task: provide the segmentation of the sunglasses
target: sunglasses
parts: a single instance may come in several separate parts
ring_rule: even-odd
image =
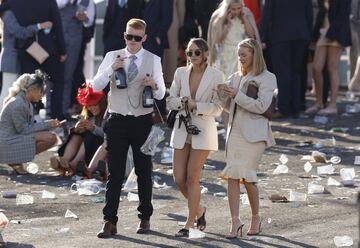
[[[129,41],[135,40],[134,41],[138,42],[142,41],[143,37],[141,36],[133,35],[129,34],[125,34],[125,39]]]
[[[194,51],[186,51],[186,54],[188,57],[192,57],[193,55],[196,56],[200,56],[202,52],[202,51],[198,49]]]

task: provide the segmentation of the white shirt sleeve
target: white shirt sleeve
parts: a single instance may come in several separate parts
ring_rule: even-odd
[[[160,100],[165,96],[166,87],[165,86],[162,69],[161,61],[160,57],[156,56],[154,56],[153,71],[153,78],[157,85],[158,89],[153,91],[154,98]]]
[[[95,92],[101,91],[102,90],[107,86],[110,81],[111,77],[113,73],[112,65],[114,60],[114,53],[115,52],[111,51],[105,55],[105,57],[99,67],[97,73],[94,78],[93,81],[93,88]]]
[[[86,10],[87,14],[87,20],[83,22],[84,27],[88,27],[92,26],[93,22],[94,24],[95,12],[95,5],[93,0],[90,0],[89,3],[89,4]]]
[[[60,9],[64,8],[67,4],[68,4],[69,0],[56,0],[59,10]]]

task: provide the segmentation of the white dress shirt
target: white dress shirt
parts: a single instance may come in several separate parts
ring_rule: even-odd
[[[93,87],[94,91],[100,91],[106,87],[110,80],[113,73],[112,65],[114,61],[113,55],[112,57],[108,52],[100,65],[97,73],[94,78]],[[164,82],[162,69],[161,60],[159,56],[154,55],[153,70],[153,74],[151,76],[157,85],[158,89],[157,90],[153,90],[153,94],[154,98],[159,100],[163,98],[166,90]],[[140,71],[140,68],[143,58],[144,49],[142,47],[136,54],[132,54],[125,48],[125,54],[121,55],[127,57],[124,62],[125,62],[124,68],[126,73],[129,66],[130,61],[128,58],[132,55],[134,55],[138,58],[134,61]]]

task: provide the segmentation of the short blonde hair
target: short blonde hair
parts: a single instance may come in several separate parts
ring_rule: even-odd
[[[252,72],[254,76],[261,74],[263,71],[267,69],[266,66],[262,51],[262,49],[258,41],[254,39],[250,38],[249,38],[242,40],[238,45],[239,49],[241,47],[249,48],[252,51],[253,57]],[[245,68],[244,69],[240,63],[239,68],[241,75],[243,75],[247,74],[247,72]]]
[[[145,31],[146,29],[147,24],[146,23],[144,20],[136,18],[134,18],[130,19],[127,23],[127,27],[126,25],[127,29],[129,27],[135,28],[133,29],[141,30]]]

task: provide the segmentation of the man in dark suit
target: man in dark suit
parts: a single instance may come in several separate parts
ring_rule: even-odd
[[[160,57],[162,60],[165,47],[166,48],[169,48],[169,44],[167,34],[169,29],[172,22],[173,6],[173,0],[143,0],[143,7],[142,18],[147,24],[147,39],[144,44],[144,48]],[[158,107],[161,115],[165,118],[166,114],[166,107],[165,98],[161,100],[155,100]],[[158,116],[158,111],[154,110],[155,116]],[[156,117],[154,120],[158,122],[160,118]]]
[[[195,10],[196,18],[201,29],[201,37],[206,40],[207,40],[208,27],[211,16],[218,6],[221,1],[219,0],[195,0]]]
[[[263,15],[261,20],[260,31],[261,40],[266,48],[269,49],[272,65],[272,69],[277,78],[278,88],[278,111],[274,117],[297,116],[301,109],[301,74],[304,63],[304,59],[311,37],[313,15],[312,4],[312,0],[266,0],[263,11]]]
[[[173,6],[173,0],[143,0],[143,9],[142,18],[147,24],[147,32],[148,38],[144,44],[144,48],[162,58],[164,49],[169,47],[167,35],[168,30],[172,22]]]
[[[21,73],[31,73],[40,68],[49,75],[53,85],[51,96],[51,118],[65,119],[62,109],[62,105],[64,77],[64,63],[66,56],[65,45],[62,26],[58,7],[55,0],[10,0],[9,5],[21,26],[26,26],[47,21],[51,21],[53,24],[52,28],[49,34],[48,34],[43,31],[37,32],[37,42],[51,55],[41,64],[40,64],[26,52],[26,48],[30,46],[36,37],[24,40],[18,40],[17,44],[19,51],[19,58],[21,65]]]
[[[109,0],[106,9],[106,13],[104,19],[103,33],[104,51],[104,57],[107,52],[120,49],[126,46],[123,36],[126,29],[126,24],[130,19],[139,17],[141,12],[142,0]]]

